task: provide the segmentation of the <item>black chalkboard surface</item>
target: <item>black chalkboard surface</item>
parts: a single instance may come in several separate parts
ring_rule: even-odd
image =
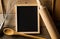
[[[38,12],[37,7],[38,6],[17,6],[17,31],[20,32],[38,32],[38,15],[37,10]]]

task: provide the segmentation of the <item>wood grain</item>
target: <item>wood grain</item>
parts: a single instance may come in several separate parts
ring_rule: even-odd
[[[4,13],[3,12],[2,7],[1,0],[0,1],[0,14]]]

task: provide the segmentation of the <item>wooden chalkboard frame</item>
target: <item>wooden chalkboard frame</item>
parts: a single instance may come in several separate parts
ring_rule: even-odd
[[[40,32],[40,19],[39,12],[39,8],[37,4],[16,4],[15,6],[15,10],[16,22],[16,28],[15,29],[17,33],[17,5],[18,6],[37,6],[37,10],[38,20],[38,31],[36,32],[22,32],[21,33],[32,34],[39,34]],[[21,32],[18,32],[19,33]]]

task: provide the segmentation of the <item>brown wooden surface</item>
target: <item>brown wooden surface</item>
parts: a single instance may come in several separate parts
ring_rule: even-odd
[[[55,20],[60,21],[60,0],[55,0],[55,9],[54,14],[55,12],[54,17],[55,15]]]
[[[54,13],[53,11],[53,17],[57,28],[60,34],[60,0],[54,0],[55,4],[54,2],[54,11],[53,9]]]
[[[46,27],[45,27],[43,22],[42,21],[41,19],[41,33],[36,35],[37,36],[46,37],[44,38],[51,39],[47,30]],[[15,36],[9,36],[2,34],[4,33],[0,33],[0,39],[33,39],[31,38],[24,37],[22,36],[17,36],[19,35]],[[45,5],[45,7],[46,5],[48,9],[51,13],[52,9],[52,1],[50,0],[41,0]],[[12,13],[14,13],[14,9],[12,9]],[[6,1],[6,3],[7,3],[7,2]],[[1,29],[0,31],[1,32]]]
[[[3,13],[2,7],[1,0],[0,1],[0,14]]]

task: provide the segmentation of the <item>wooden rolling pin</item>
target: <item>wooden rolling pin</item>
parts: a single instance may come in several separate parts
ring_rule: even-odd
[[[19,33],[10,28],[6,28],[3,30],[4,34],[9,35],[18,35],[27,37],[37,39],[47,39],[45,38],[36,36],[30,35],[29,35],[22,33],[19,32]]]
[[[57,31],[55,26],[50,16],[48,11],[45,6],[42,6],[39,0],[37,0],[37,1],[39,8],[39,12],[44,23],[51,37],[51,39],[59,39],[59,38],[58,35],[59,37],[58,31]]]

